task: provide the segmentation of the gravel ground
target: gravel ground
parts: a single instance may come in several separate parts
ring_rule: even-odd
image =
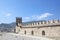
[[[41,37],[31,36],[23,35],[12,33],[4,33],[0,34],[0,40],[54,40],[52,39]]]

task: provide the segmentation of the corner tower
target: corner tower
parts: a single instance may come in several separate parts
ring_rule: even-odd
[[[16,17],[16,26],[21,26],[22,22],[22,17]]]
[[[22,28],[22,17],[16,17],[16,33],[19,33],[20,31],[21,26]]]

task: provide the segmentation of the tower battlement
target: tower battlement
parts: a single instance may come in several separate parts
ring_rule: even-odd
[[[50,25],[55,24],[60,24],[60,20],[49,20],[47,21],[43,20],[39,21],[35,21],[25,22],[26,23],[22,22],[22,17],[16,17],[16,26],[31,26],[42,25],[48,25],[52,24]]]

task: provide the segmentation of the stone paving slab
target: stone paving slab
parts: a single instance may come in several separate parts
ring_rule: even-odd
[[[0,40],[54,40],[52,39],[41,37],[31,36],[23,35],[12,33],[3,33],[5,34],[0,34]]]

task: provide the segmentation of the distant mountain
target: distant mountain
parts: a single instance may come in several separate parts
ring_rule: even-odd
[[[4,23],[0,24],[0,32],[14,32],[15,26],[15,22],[8,24]]]
[[[0,26],[0,31],[3,32],[14,32],[15,26],[16,26],[16,22],[13,22],[8,24],[4,23],[1,23]],[[30,21],[28,22],[22,22],[23,25],[30,24],[31,23],[38,22],[40,21]],[[41,20],[44,21],[46,20]]]

